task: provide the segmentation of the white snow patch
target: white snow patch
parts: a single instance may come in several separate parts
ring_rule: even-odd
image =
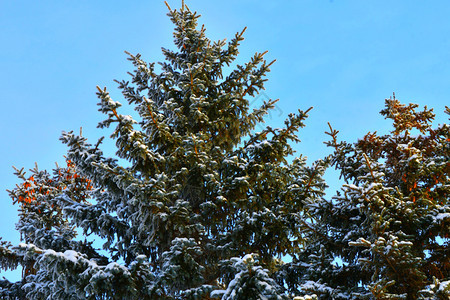
[[[439,213],[439,214],[435,216],[435,220],[443,220],[447,218],[450,218],[450,213]]]

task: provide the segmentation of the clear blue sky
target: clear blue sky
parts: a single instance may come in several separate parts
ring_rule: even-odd
[[[395,93],[401,101],[434,107],[440,123],[447,121],[443,113],[444,105],[450,105],[450,2],[409,0],[400,1],[320,0],[288,1],[248,0],[210,1],[191,0],[186,2],[190,8],[202,14],[200,22],[205,24],[208,36],[213,40],[233,37],[236,32],[248,27],[241,48],[240,63],[247,61],[254,52],[268,50],[267,60],[277,59],[268,78],[265,95],[272,98],[280,98],[277,109],[267,122],[273,127],[280,126],[288,113],[314,106],[306,123],[307,127],[299,132],[302,142],[294,147],[298,152],[308,156],[312,160],[325,156],[330,151],[321,143],[328,138],[324,133],[328,121],[341,132],[340,137],[349,141],[354,141],[369,131],[387,132],[390,124],[377,113],[384,107],[384,99]],[[78,130],[82,126],[84,135],[94,142],[98,137],[110,134],[95,128],[103,117],[97,110],[96,85],[108,87],[115,101],[122,101],[113,79],[126,79],[131,68],[123,51],[142,54],[146,61],[162,61],[161,47],[172,48],[172,27],[163,1],[55,1],[2,1],[0,3],[0,141],[0,236],[17,244],[20,238],[13,228],[17,218],[17,207],[13,207],[5,190],[13,188],[17,182],[11,166],[30,168],[37,162],[42,169],[51,169],[56,161],[62,163],[66,148],[58,140],[62,130]],[[182,2],[169,0],[171,7],[176,9]],[[329,181],[334,189],[338,185]]]

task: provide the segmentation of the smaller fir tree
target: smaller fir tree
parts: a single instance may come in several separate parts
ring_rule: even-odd
[[[296,288],[304,292],[314,292],[322,299],[448,299],[450,292],[450,249],[449,245],[450,213],[449,201],[450,143],[450,128],[446,123],[434,129],[430,125],[435,116],[429,108],[417,113],[415,104],[403,105],[395,98],[386,100],[386,107],[380,114],[393,121],[393,129],[390,134],[379,136],[375,133],[369,133],[355,143],[337,142],[337,131],[330,128],[329,135],[333,138],[327,144],[335,149],[332,162],[346,181],[341,192],[330,201],[323,199],[317,202],[311,202],[307,207],[310,217],[310,241],[304,251],[285,267],[287,282],[291,289]],[[413,130],[419,134],[413,135]],[[337,265],[337,260],[343,261]]]

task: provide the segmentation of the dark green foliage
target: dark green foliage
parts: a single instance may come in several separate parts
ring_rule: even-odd
[[[261,107],[250,110],[250,102],[262,90],[271,64],[264,60],[265,53],[257,53],[244,65],[234,64],[245,29],[228,42],[222,41],[212,42],[205,35],[205,28],[197,26],[198,15],[183,4],[180,10],[169,9],[169,16],[175,26],[174,39],[176,50],[162,49],[166,60],[158,65],[145,62],[139,54],[128,56],[134,67],[130,80],[117,81],[124,99],[136,112],[135,117],[123,113],[121,103],[114,101],[106,89],[98,87],[99,109],[106,117],[97,127],[111,129],[117,149],[115,158],[105,157],[101,149],[102,138],[92,146],[85,137],[64,131],[60,140],[68,146],[67,167],[58,167],[51,173],[34,168],[29,177],[20,169],[15,173],[23,182],[10,192],[13,202],[20,205],[18,229],[24,242],[15,247],[0,240],[0,264],[4,270],[24,266],[23,280],[19,282],[0,281],[0,297],[15,299],[310,299],[447,299],[450,293],[449,206],[450,139],[449,126],[445,124],[432,129],[433,112],[426,108],[421,112],[416,112],[417,105],[402,105],[395,99],[388,99],[382,115],[393,121],[394,131],[381,137],[371,132],[356,143],[338,142],[337,132],[330,127],[331,141],[326,143],[335,150],[333,154],[308,166],[304,156],[294,157],[293,143],[300,142],[296,132],[302,127],[310,109],[289,115],[282,128],[265,127],[259,133],[255,129],[277,100],[261,103]],[[322,178],[330,164],[338,169],[346,183],[333,199],[324,199],[325,182]],[[76,227],[85,236],[93,234],[103,241],[103,252],[85,239],[78,241]]]
[[[303,242],[300,226],[303,204],[323,194],[325,186],[321,178],[324,170],[313,171],[305,165],[305,159],[301,157],[289,162],[288,157],[293,154],[292,142],[299,142],[296,131],[302,127],[308,111],[290,115],[281,129],[264,128],[260,133],[254,130],[276,101],[270,100],[251,110],[249,102],[264,88],[265,77],[271,64],[264,60],[265,53],[256,53],[245,65],[233,65],[244,31],[237,33],[229,43],[223,41],[211,42],[205,35],[205,27],[197,28],[198,15],[183,5],[179,11],[170,9],[169,16],[175,25],[174,40],[177,50],[162,49],[166,60],[157,66],[143,61],[140,55],[128,55],[135,68],[130,81],[117,81],[124,98],[137,111],[137,119],[121,113],[121,103],[112,100],[106,89],[98,88],[99,110],[107,116],[97,127],[112,127],[112,137],[116,142],[118,159],[103,157],[100,141],[92,147],[85,137],[63,132],[61,139],[69,147],[67,158],[76,170],[77,176],[86,179],[93,188],[78,191],[89,196],[81,201],[73,189],[56,190],[48,195],[39,195],[38,204],[48,207],[40,214],[33,205],[23,204],[34,213],[24,213],[20,218],[33,232],[25,232],[25,243],[16,248],[17,253],[31,262],[29,275],[25,275],[27,296],[36,299],[52,294],[62,299],[76,294],[77,298],[186,299],[208,299],[213,291],[230,299],[264,296],[273,299],[286,298],[286,291],[271,278],[280,266],[279,257],[299,249]],[[93,248],[90,252],[75,246],[73,226],[81,228],[85,234],[95,233],[106,241],[102,248],[110,253],[107,262],[95,258],[100,256]],[[52,218],[62,224],[49,223],[44,232],[49,243],[34,243],[34,223],[44,221],[44,211],[52,212]],[[64,233],[60,247],[49,246],[57,238],[49,233],[60,224]],[[246,272],[243,268],[240,257],[258,257]],[[233,68],[227,75],[223,69]],[[46,180],[38,178],[45,185]]]
[[[298,288],[315,293],[322,299],[447,299],[450,280],[449,242],[450,216],[449,198],[450,148],[450,127],[444,123],[433,130],[430,123],[434,116],[431,110],[415,111],[417,105],[404,105],[395,99],[386,99],[386,108],[380,113],[393,121],[394,128],[391,133],[383,136],[370,133],[355,143],[337,142],[337,131],[331,129],[329,133],[332,139],[328,144],[335,149],[331,160],[347,183],[343,187],[341,192],[330,201],[324,200],[306,205],[310,221],[310,236],[308,246],[292,263],[285,266],[286,282],[291,288]],[[440,292],[431,292],[439,286]],[[412,135],[414,129],[419,135]]]

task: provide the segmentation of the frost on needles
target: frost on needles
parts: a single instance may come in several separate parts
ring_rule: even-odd
[[[286,158],[293,153],[290,143],[298,141],[296,131],[302,126],[307,112],[291,114],[282,129],[266,128],[259,133],[254,130],[276,101],[270,100],[254,110],[249,108],[249,102],[263,87],[270,64],[263,59],[265,53],[256,53],[245,65],[235,65],[227,75],[223,69],[233,66],[244,31],[240,32],[228,43],[224,40],[212,42],[205,35],[205,28],[197,26],[198,15],[184,6],[179,10],[169,10],[169,16],[175,26],[174,39],[176,50],[163,49],[166,60],[158,65],[145,63],[139,55],[128,55],[135,68],[130,81],[118,81],[123,97],[137,111],[138,119],[121,113],[121,103],[113,100],[106,89],[98,88],[99,110],[107,117],[98,124],[100,128],[110,127],[117,147],[117,158],[128,161],[127,167],[122,166],[118,159],[104,157],[100,142],[90,146],[86,138],[69,132],[62,135],[61,139],[69,148],[67,155],[70,167],[55,169],[53,176],[38,170],[32,170],[33,183],[22,170],[18,175],[25,183],[11,191],[11,197],[22,206],[19,228],[26,242],[14,248],[5,248],[16,256],[11,261],[19,261],[30,267],[24,276],[23,289],[28,298],[39,299],[50,296],[62,298],[197,299],[206,299],[213,295],[228,295],[226,299],[235,299],[232,289],[255,298],[284,299],[287,295],[272,277],[282,263],[278,257],[299,248],[302,240],[298,230],[299,218],[305,199],[320,195],[324,187],[319,174],[311,176],[304,159],[298,158],[289,163]],[[90,244],[76,239],[74,227],[82,228],[84,234],[95,234],[104,240],[103,248],[108,254],[102,254]],[[255,257],[252,269],[244,270],[240,257]],[[18,200],[19,194],[28,192],[30,188],[34,189],[33,196],[29,201]],[[76,183],[80,179],[89,183],[89,187]],[[47,223],[47,215],[54,218],[54,222]],[[5,282],[3,294],[9,293]],[[67,171],[77,175],[69,178]],[[304,181],[315,183],[306,187]],[[77,192],[87,196],[80,199]]]
[[[282,128],[261,127],[265,116],[277,101],[269,100],[256,109],[250,109],[250,101],[262,90],[271,64],[264,60],[265,52],[255,54],[246,64],[240,65],[235,62],[245,29],[228,42],[224,40],[213,42],[205,36],[205,26],[197,26],[199,15],[183,4],[180,10],[169,9],[169,16],[175,27],[174,36],[175,50],[162,49],[166,61],[147,64],[139,55],[128,54],[134,69],[129,80],[116,81],[128,106],[134,107],[136,117],[126,115],[121,103],[112,99],[106,88],[98,87],[99,109],[105,117],[97,127],[113,130],[110,138],[116,142],[116,157],[105,157],[102,151],[102,139],[91,145],[84,136],[65,131],[60,139],[68,146],[67,166],[58,166],[50,172],[34,168],[29,175],[20,168],[15,171],[21,183],[9,192],[14,203],[20,205],[18,229],[23,242],[16,246],[0,239],[0,264],[3,269],[13,269],[23,265],[23,279],[15,283],[0,279],[0,296],[6,299],[387,299],[445,299],[449,294],[450,270],[448,236],[450,223],[449,194],[449,127],[445,124],[433,130],[429,124],[434,116],[429,109],[417,113],[414,105],[405,106],[389,98],[382,114],[393,121],[394,131],[384,137],[370,133],[356,143],[337,142],[337,132],[330,127],[332,154],[307,166],[304,156],[294,157],[293,143],[300,142],[296,132],[302,127],[310,109],[289,115]],[[324,199],[325,182],[322,175],[330,164],[339,170],[346,183],[333,199]],[[84,238],[92,234],[103,243],[102,250]],[[419,130],[422,135],[411,136],[412,129]]]

